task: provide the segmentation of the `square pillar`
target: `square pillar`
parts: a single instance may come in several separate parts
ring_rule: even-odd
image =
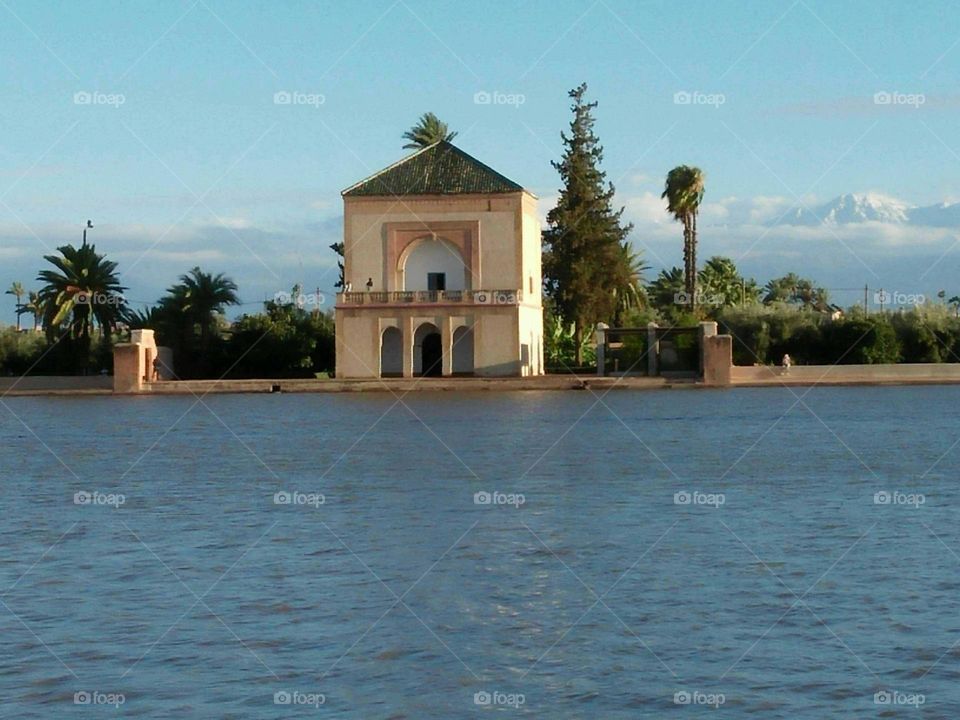
[[[453,321],[453,317],[444,317],[439,323],[441,334],[442,365],[441,374],[445,377],[449,377],[453,375],[453,331],[452,327]]]
[[[413,322],[412,318],[402,318],[400,328],[402,335],[403,358],[402,373],[404,378],[412,378],[414,367],[413,353],[414,335]]]
[[[659,370],[658,365],[659,347],[659,343],[657,339],[657,333],[658,325],[652,321],[647,327],[647,348],[648,376],[653,377],[657,376]]]

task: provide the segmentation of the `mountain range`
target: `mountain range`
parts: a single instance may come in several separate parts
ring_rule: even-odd
[[[812,208],[801,207],[792,211],[774,224],[782,224],[813,226],[825,224],[840,225],[874,222],[891,224],[945,228],[960,228],[960,203],[943,203],[927,206],[916,206],[895,198],[875,193],[849,193],[838,197],[831,201]]]

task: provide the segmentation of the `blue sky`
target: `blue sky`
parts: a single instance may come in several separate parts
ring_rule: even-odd
[[[843,193],[872,191],[921,205],[960,200],[960,146],[955,119],[960,100],[960,10],[951,2],[766,1],[762,2],[420,2],[230,2],[215,0],[117,3],[2,0],[0,21],[0,285],[19,279],[31,288],[45,252],[63,242],[77,242],[85,219],[94,219],[91,239],[119,263],[132,301],[150,301],[193,264],[236,277],[244,300],[252,304],[298,281],[328,290],[336,273],[327,247],[340,233],[340,190],[403,155],[401,133],[424,111],[433,110],[461,133],[456,144],[541,196],[545,213],[559,183],[549,163],[561,150],[559,134],[569,121],[567,90],[587,80],[606,154],[604,166],[637,227],[633,239],[654,269],[680,262],[680,230],[661,217],[658,195],[666,171],[680,163],[700,165],[709,177],[700,255],[730,254],[760,280],[795,269],[833,287],[879,285],[928,292],[957,278],[953,233],[881,232],[874,228],[769,232],[764,223],[797,202],[814,206]],[[877,92],[924,95],[923,105],[876,105]],[[476,104],[478,91],[522,96],[522,104]],[[313,104],[276,105],[274,93],[288,91],[321,98]],[[722,104],[676,104],[678,91],[722,98]],[[3,299],[0,310],[9,321],[13,302]]]

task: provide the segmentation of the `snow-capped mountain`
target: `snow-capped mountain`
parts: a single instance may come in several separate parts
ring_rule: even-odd
[[[960,203],[943,203],[931,206],[919,207],[895,198],[875,193],[851,193],[840,196],[829,202],[809,209],[802,207],[795,209],[781,220],[779,224],[806,225],[812,226],[824,224],[841,225],[870,222],[919,226],[960,228]]]

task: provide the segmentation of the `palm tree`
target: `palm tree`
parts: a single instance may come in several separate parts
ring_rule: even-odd
[[[24,309],[33,315],[33,330],[36,331],[40,325],[40,321],[43,315],[43,302],[41,301],[38,293],[34,291],[30,291],[28,297],[28,302],[24,305]]]
[[[121,285],[116,274],[117,263],[105,260],[105,256],[97,253],[94,245],[82,245],[79,249],[69,244],[58,248],[59,255],[43,256],[57,270],[41,270],[37,279],[45,284],[37,295],[37,305],[43,307],[43,315],[48,333],[56,334],[70,317],[67,336],[79,341],[81,354],[89,350],[90,339],[97,325],[104,331],[112,331],[125,312],[125,301],[122,294],[126,288]]]
[[[742,277],[733,260],[729,258],[720,256],[714,256],[707,260],[699,274],[699,280],[702,294],[710,296],[710,302],[716,306],[723,307],[755,303],[759,300],[760,289],[753,279],[746,279]]]
[[[697,215],[705,191],[704,174],[699,168],[683,165],[671,170],[666,177],[665,189],[661,197],[668,200],[668,210],[676,220],[683,224],[684,242],[684,285],[691,302],[691,311],[696,309],[697,274],[696,252],[697,238]]]
[[[222,273],[215,275],[201,271],[199,267],[195,267],[187,274],[180,276],[179,283],[168,290],[168,296],[162,303],[171,309],[175,308],[200,327],[200,351],[205,354],[208,349],[211,330],[216,321],[216,317],[224,312],[227,306],[241,304],[237,294],[237,285]]]
[[[15,309],[16,315],[16,327],[18,333],[21,329],[21,325],[20,318],[24,311],[22,300],[23,297],[26,293],[23,286],[19,281],[15,281],[5,293],[16,297],[16,305]]]
[[[404,133],[402,137],[410,142],[402,147],[406,149],[418,149],[427,147],[441,141],[452,141],[458,133],[450,131],[446,123],[441,121],[433,112],[427,112],[421,116],[417,124]]]
[[[644,272],[650,268],[644,261],[641,253],[632,249],[631,245],[627,241],[620,243],[620,249],[623,265],[627,271],[626,275],[613,289],[616,305],[614,316],[614,324],[620,326],[624,315],[627,311],[637,308],[642,308],[646,303],[647,298],[643,278]]]
[[[655,306],[662,311],[669,311],[669,315],[679,305],[686,304],[679,302],[685,294],[684,274],[681,268],[675,267],[668,270],[663,269],[647,290]]]

